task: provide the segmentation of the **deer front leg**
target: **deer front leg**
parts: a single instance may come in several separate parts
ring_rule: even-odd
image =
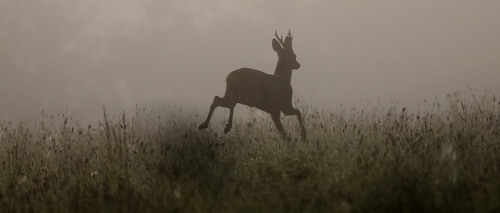
[[[303,122],[302,116],[300,110],[296,109],[291,106],[285,110],[283,110],[283,113],[286,115],[296,115],[298,119],[301,130],[301,137],[304,142],[306,139],[306,131],[304,127]]]
[[[271,114],[271,117],[276,126],[277,129],[280,134],[283,138],[284,139],[288,141],[290,140],[288,136],[286,135],[285,131],[281,122],[280,115],[280,111],[276,112],[272,112]]]

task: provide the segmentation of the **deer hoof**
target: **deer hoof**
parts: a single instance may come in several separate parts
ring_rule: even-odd
[[[301,136],[302,141],[306,141],[307,139],[306,134],[307,133],[303,132],[302,131]]]
[[[200,125],[199,128],[200,130],[205,129],[208,127],[208,124],[204,123]]]
[[[230,131],[232,127],[231,125],[226,125],[225,130],[224,128],[224,133],[226,133]]]

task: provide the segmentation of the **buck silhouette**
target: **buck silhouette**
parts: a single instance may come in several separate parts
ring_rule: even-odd
[[[230,131],[232,127],[234,108],[237,103],[243,104],[251,107],[255,107],[263,111],[270,113],[272,119],[275,124],[278,131],[284,139],[289,139],[284,129],[280,119],[280,111],[287,115],[296,115],[300,124],[302,140],[306,140],[306,132],[303,124],[301,112],[292,106],[292,97],[293,91],[291,85],[292,70],[297,69],[301,66],[296,60],[296,56],[292,48],[292,36],[290,31],[283,42],[282,35],[280,38],[275,31],[275,37],[272,41],[272,47],[278,56],[278,60],[274,74],[268,74],[261,71],[248,68],[243,68],[233,71],[227,75],[226,82],[226,89],[223,98],[215,96],[211,105],[210,110],[206,119],[198,128],[203,129],[207,128],[214,111],[218,106],[230,109],[228,121],[223,133]]]

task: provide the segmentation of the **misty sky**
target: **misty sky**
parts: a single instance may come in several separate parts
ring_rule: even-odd
[[[109,108],[141,106],[157,106],[172,105],[195,108],[204,115],[215,95],[223,95],[226,74],[240,67],[249,67],[272,73],[278,59],[271,46],[275,30],[284,35],[290,28],[294,37],[294,46],[301,68],[293,73],[294,99],[300,99],[302,105],[328,106],[336,107],[340,104],[355,105],[368,100],[397,101],[401,104],[413,104],[425,98],[443,97],[450,93],[470,87],[500,94],[500,1],[483,0],[432,1],[428,0],[410,1],[294,0],[290,1],[262,0],[236,1],[231,0],[0,0],[0,120],[14,120],[37,117],[42,110],[54,114],[69,108],[87,118],[99,118],[103,103]]]

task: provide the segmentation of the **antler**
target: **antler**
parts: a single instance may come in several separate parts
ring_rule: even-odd
[[[292,37],[290,29],[289,30],[288,37],[290,37],[290,39],[293,39],[293,37]]]
[[[275,34],[276,38],[284,48],[284,42],[282,38],[284,36],[278,37],[277,31],[275,29]]]

